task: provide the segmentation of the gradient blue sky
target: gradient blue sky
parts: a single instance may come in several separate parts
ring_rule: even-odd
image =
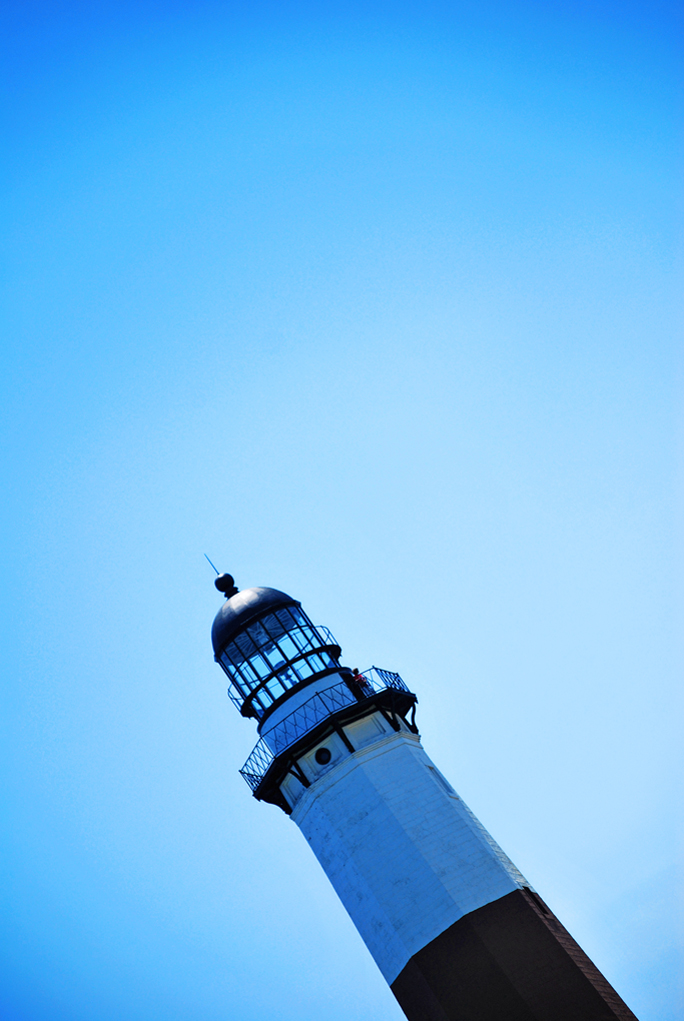
[[[245,586],[264,583],[290,592],[340,639],[347,664],[397,669],[420,697],[419,720],[427,751],[643,1021],[679,1019],[677,850],[681,840],[681,645],[677,644],[678,526],[676,438],[681,426],[681,17],[670,3],[145,3],[134,3],[4,3],[1,37],[5,65],[3,206],[3,489],[4,810],[0,1013],[5,1021],[399,1021],[399,1010],[299,832],[280,811],[253,801],[237,771],[255,742],[254,727],[234,711],[210,651],[209,628],[220,603],[203,552]]]

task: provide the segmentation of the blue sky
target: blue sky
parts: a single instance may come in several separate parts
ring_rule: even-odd
[[[237,772],[256,739],[253,725],[236,714],[210,650],[209,629],[219,603],[204,551],[242,587],[263,583],[287,590],[339,638],[347,664],[397,669],[420,697],[419,720],[426,750],[643,1021],[672,1021],[681,1016],[678,953],[681,742],[681,645],[676,641],[682,558],[676,440],[681,433],[681,20],[672,4],[482,3],[474,4],[7,3],[4,8],[3,323],[4,625],[2,971],[0,1002],[6,1021],[346,1020],[395,1021],[402,1015],[300,834],[282,812],[254,801]]]

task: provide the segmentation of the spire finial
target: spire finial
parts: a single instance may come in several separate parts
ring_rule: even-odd
[[[239,591],[235,585],[233,575],[222,573],[215,578],[214,582],[216,589],[224,594],[227,599],[234,595]]]

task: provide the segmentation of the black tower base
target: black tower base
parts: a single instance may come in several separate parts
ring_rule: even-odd
[[[637,1021],[635,1016],[559,921],[535,893],[526,889],[515,891],[463,917],[413,956],[391,986],[392,990],[409,1021]]]

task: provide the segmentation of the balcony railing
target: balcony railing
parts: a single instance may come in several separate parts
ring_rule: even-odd
[[[259,786],[275,757],[285,751],[331,715],[372,695],[388,689],[409,691],[399,674],[373,667],[364,672],[314,695],[268,732],[268,744],[265,738],[261,738],[240,771],[243,777],[253,791]]]

